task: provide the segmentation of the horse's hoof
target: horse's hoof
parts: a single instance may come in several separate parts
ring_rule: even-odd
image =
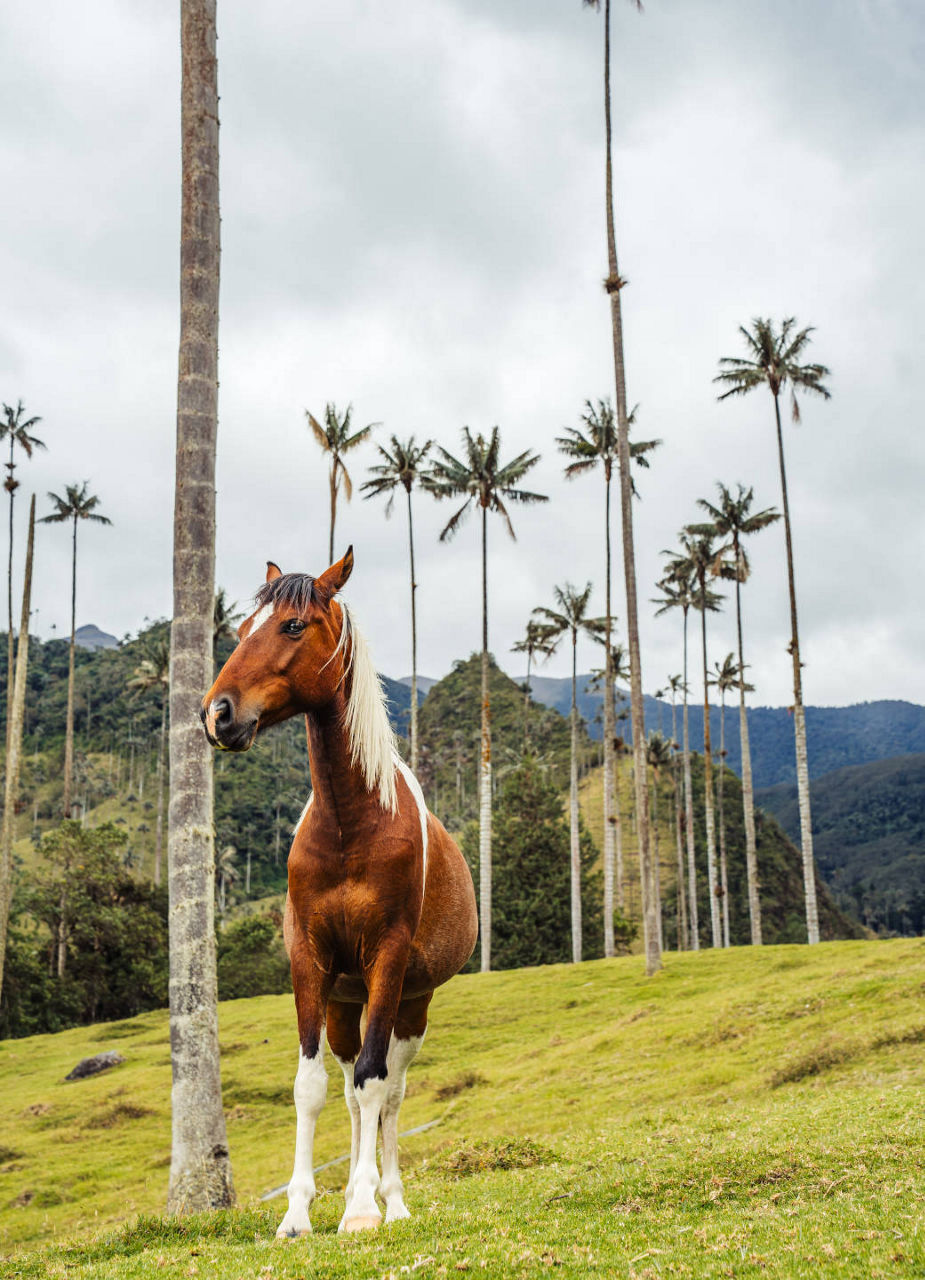
[[[311,1234],[311,1229],[296,1230],[295,1227],[287,1230],[280,1229],[276,1233],[276,1241],[287,1242],[291,1240],[306,1237]]]
[[[345,1220],[344,1225],[345,1232],[354,1232],[366,1230],[373,1230],[379,1228],[381,1221],[381,1216],[377,1214],[375,1215],[363,1215],[349,1218]]]

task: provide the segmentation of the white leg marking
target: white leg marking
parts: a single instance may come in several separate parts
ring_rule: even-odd
[[[417,779],[408,766],[396,755],[395,764],[407,784],[418,807],[422,838],[423,856],[423,880],[426,885],[428,840],[427,823],[427,817],[428,813],[422,789]]]
[[[345,1200],[348,1205],[351,1199],[354,1176],[359,1152],[360,1130],[361,1121],[359,1104],[356,1097],[353,1081],[354,1077],[355,1060],[343,1060],[335,1057],[344,1074],[344,1095],[351,1121],[351,1146],[349,1175],[345,1193]],[[345,1218],[341,1223],[341,1230],[344,1225]]]
[[[354,1092],[360,1115],[360,1132],[356,1164],[351,1179],[349,1196],[339,1230],[349,1231],[378,1226],[382,1217],[376,1201],[379,1184],[376,1150],[380,1114],[388,1096],[390,1080],[371,1078]]]
[[[403,1188],[399,1171],[398,1148],[399,1111],[404,1096],[407,1070],[420,1050],[424,1037],[414,1037],[404,1040],[396,1040],[393,1033],[388,1054],[388,1079],[389,1091],[381,1113],[382,1143],[382,1170],[381,1193],[386,1205],[386,1223],[411,1217],[403,1198]]]
[[[312,1059],[305,1058],[300,1049],[299,1062],[293,1092],[297,1118],[296,1144],[293,1171],[288,1188],[288,1209],[277,1231],[277,1238],[291,1237],[311,1232],[309,1210],[316,1193],[313,1169],[313,1144],[316,1121],[325,1101],[327,1086],[327,1076],[323,1059],[323,1037],[317,1053]]]

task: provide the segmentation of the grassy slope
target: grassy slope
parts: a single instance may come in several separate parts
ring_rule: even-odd
[[[290,998],[268,997],[225,1004],[221,1012],[226,1107],[240,1211],[180,1225],[150,1218],[119,1228],[136,1213],[156,1213],[163,1204],[169,1153],[169,1057],[164,1013],[0,1046],[0,1235],[9,1254],[0,1274],[115,1276],[396,1276],[416,1263],[423,1276],[486,1268],[489,1275],[533,1274],[560,1262],[562,1275],[921,1275],[925,1266],[925,1123],[922,1115],[925,949],[921,939],[669,955],[662,975],[646,981],[635,958],[459,978],[435,999],[430,1035],[412,1075],[402,1128],[442,1117],[440,1125],[402,1143],[412,1221],[361,1239],[336,1236],[345,1165],[321,1173],[313,1239],[279,1247],[270,1238],[285,1201],[260,1208],[256,1196],[287,1179],[294,1129],[290,1095],[295,1050]],[[315,1150],[318,1163],[345,1151],[349,1126],[334,1074]],[[68,1085],[61,1078],[80,1056],[113,1046],[128,1060],[108,1075]]]

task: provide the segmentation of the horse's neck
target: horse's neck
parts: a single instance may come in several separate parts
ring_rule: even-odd
[[[359,825],[369,814],[374,799],[359,764],[352,761],[347,732],[344,724],[346,700],[343,690],[338,690],[332,703],[320,713],[306,714],[306,725],[313,794],[313,806],[318,814],[328,812],[342,832]]]

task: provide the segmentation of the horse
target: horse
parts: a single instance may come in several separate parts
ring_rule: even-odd
[[[352,1128],[350,1168],[339,1231],[377,1228],[383,1219],[376,1197],[384,1202],[386,1223],[408,1217],[398,1163],[398,1117],[408,1068],[423,1044],[432,992],[462,969],[476,945],[478,922],[472,877],[459,848],[426,804],[418,781],[398,755],[381,685],[364,638],[345,605],[336,599],[353,569],[353,548],[318,577],[282,571],[271,561],[253,613],[238,627],[239,642],[201,703],[201,718],[211,745],[240,753],[249,749],[260,732],[297,714],[305,716],[312,789],[294,832],[289,858],[284,937],[290,962],[299,1036],[299,1058],[293,1093],[297,1119],[294,1165],[278,1239],[310,1233],[310,1207],[317,1193],[313,1173],[313,1133],[326,1096],[325,1039],[344,1074],[344,1091]],[[382,1129],[382,1177],[376,1163],[378,1126]]]

